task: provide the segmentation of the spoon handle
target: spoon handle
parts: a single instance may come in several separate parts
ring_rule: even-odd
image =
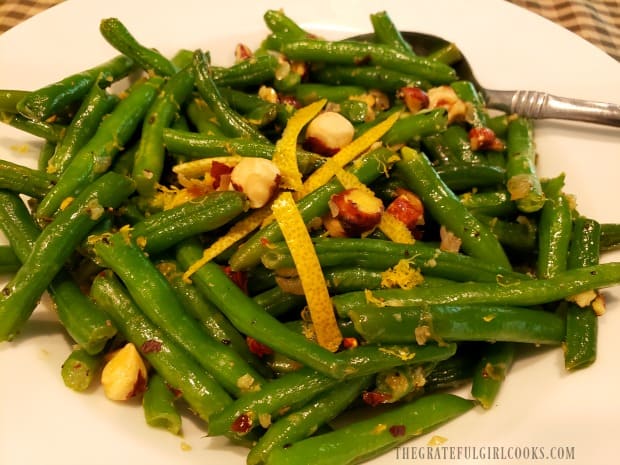
[[[489,107],[531,118],[538,119],[550,118],[579,121],[620,127],[620,105],[601,102],[560,97],[543,92],[518,90],[514,91],[493,90],[485,89],[484,94]]]

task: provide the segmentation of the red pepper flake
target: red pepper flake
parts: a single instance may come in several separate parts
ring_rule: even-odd
[[[231,425],[231,431],[238,433],[246,433],[250,431],[252,426],[252,422],[249,416],[245,414],[242,414],[236,418]]]
[[[247,273],[240,271],[233,271],[230,266],[226,266],[222,268],[226,274],[244,293],[248,294],[248,282]]]
[[[269,347],[253,338],[249,336],[246,336],[246,342],[250,351],[259,357],[263,357],[263,356],[272,354],[273,350]]]
[[[158,340],[154,339],[152,339],[145,341],[141,346],[141,352],[145,354],[154,353],[160,352],[162,348],[162,342]]]
[[[373,407],[388,402],[392,397],[390,394],[373,391],[367,391],[362,394],[362,400],[367,404]]]
[[[358,340],[354,337],[344,337],[342,343],[342,347],[345,349],[351,349],[356,347],[359,345]]]
[[[406,429],[405,425],[394,425],[389,428],[389,430],[390,434],[394,437],[404,436],[406,433]]]

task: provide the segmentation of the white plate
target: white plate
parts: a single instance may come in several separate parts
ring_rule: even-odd
[[[211,49],[214,63],[230,64],[236,42],[255,44],[267,32],[261,17],[266,9],[285,7],[285,12],[309,29],[336,38],[370,30],[369,14],[385,8],[401,29],[434,33],[456,41],[473,64],[480,80],[490,87],[538,89],[564,95],[620,103],[620,65],[598,49],[558,26],[503,1],[462,1],[430,0],[373,2],[369,0],[317,0],[302,2],[229,0],[215,7],[199,0],[176,0],[172,2],[109,0],[102,2],[70,0],[42,13],[0,37],[0,88],[32,89],[99,63],[116,53],[98,34],[99,19],[117,15],[142,42],[170,55],[180,48]],[[138,404],[120,404],[107,401],[99,388],[85,394],[75,394],[63,386],[59,369],[70,347],[44,301],[16,341],[0,345],[0,463],[4,465],[75,465],[146,464],[153,465],[219,463],[244,464],[245,450],[227,445],[225,439],[206,439],[200,423],[187,417],[182,439],[146,426]],[[450,463],[466,463],[465,452],[489,458],[474,463],[497,463],[502,457],[545,455],[544,463],[611,463],[617,460],[617,423],[620,413],[618,354],[620,350],[620,291],[608,291],[608,312],[600,321],[599,359],[593,367],[573,374],[564,373],[561,350],[541,350],[540,356],[519,361],[512,370],[493,409],[486,412],[477,409],[433,433],[449,439],[441,449],[432,449]],[[536,124],[541,174],[550,176],[566,172],[568,192],[576,194],[581,212],[604,222],[620,222],[620,181],[620,130],[568,123],[548,122]],[[34,166],[39,142],[4,125],[0,129],[0,157]],[[423,449],[387,453],[371,463],[382,464],[405,463],[416,452],[424,452],[430,435],[410,443]],[[435,457],[417,463],[442,463]],[[606,260],[620,260],[619,254],[606,256]],[[551,460],[560,455],[574,460]]]

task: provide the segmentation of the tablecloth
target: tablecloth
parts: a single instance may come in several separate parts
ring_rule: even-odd
[[[616,0],[509,0],[512,2],[559,24],[589,41],[620,62],[620,1]],[[62,1],[63,0],[3,0],[0,4],[0,34],[30,17]]]

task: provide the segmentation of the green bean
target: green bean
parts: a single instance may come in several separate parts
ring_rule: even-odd
[[[451,358],[438,362],[434,367],[430,373],[425,376],[426,380],[424,387],[425,392],[432,392],[443,389],[457,387],[466,382],[470,381],[473,377],[475,366],[480,358],[477,348],[478,343],[474,343],[474,347],[465,342],[461,342],[456,354]]]
[[[462,246],[464,251],[472,256],[509,269],[510,263],[503,249],[493,234],[472,215],[460,202],[458,198],[445,184],[434,169],[425,155],[405,146],[401,151],[402,160],[396,163],[396,169],[406,182],[413,192],[420,196],[425,207],[428,211],[437,221],[462,240]]]
[[[381,287],[382,275],[381,271],[357,267],[343,266],[325,268],[323,272],[326,284],[331,294],[337,294],[359,290],[368,289],[376,289]],[[280,286],[286,285],[286,288],[301,289],[301,283],[298,276],[286,278],[281,277],[277,279]]]
[[[456,72],[449,66],[439,62],[429,60],[423,57],[412,56],[398,51],[389,46],[353,41],[342,41],[334,42],[322,40],[307,39],[288,42],[282,44],[280,51],[290,59],[341,65],[355,65],[368,63],[411,74],[430,81],[435,84],[441,84],[450,82],[456,79]]]
[[[95,380],[103,363],[103,355],[91,355],[85,350],[79,347],[73,349],[67,358],[63,363],[61,369],[61,376],[65,385],[74,390],[80,392],[86,391],[92,384]]]
[[[507,134],[508,130],[508,126],[511,119],[511,115],[503,114],[494,116],[487,118],[487,126],[494,132],[497,137],[501,138],[505,138]]]
[[[0,92],[0,112],[17,113],[17,104],[31,92],[24,90],[6,89],[2,89]]]
[[[323,375],[307,367],[294,372],[286,374],[265,384],[260,391],[249,393],[239,398],[211,417],[209,423],[209,435],[214,436],[233,433],[243,436],[260,424],[267,426],[283,409],[298,408],[305,404],[316,395],[333,388],[340,384],[338,380]]]
[[[427,58],[431,60],[436,61],[450,65],[454,64],[460,61],[463,57],[461,52],[457,46],[453,43],[448,43],[448,44],[433,51],[427,55]]]
[[[601,251],[605,251],[614,250],[620,247],[620,224],[606,223],[601,224],[600,243],[600,247]]]
[[[518,209],[526,213],[530,213],[540,210],[544,204],[544,194],[536,171],[535,162],[536,157],[534,144],[532,123],[527,119],[520,117],[509,122],[507,137],[507,188],[511,195],[511,199],[515,201]]]
[[[491,231],[505,248],[513,251],[517,251],[521,253],[528,252],[532,252],[537,249],[539,225],[532,219],[525,216],[518,216],[515,221],[504,220],[496,217],[491,217],[477,213],[473,214],[484,224],[489,227]]]
[[[297,442],[288,447],[273,450],[266,463],[270,465],[299,465],[307,463],[308,457],[312,457],[312,463],[316,465],[341,465],[358,463],[381,454],[415,437],[430,431],[436,427],[472,409],[474,405],[472,401],[450,394],[431,394],[366,419],[356,421],[330,432]]]
[[[209,432],[214,435],[224,434],[228,431],[234,431],[240,421],[249,422],[244,433],[256,426],[256,420],[263,420],[266,415],[274,415],[285,407],[295,408],[304,404],[317,394],[337,385],[334,379],[310,370],[306,367],[286,375],[265,385],[261,391],[249,394],[237,400],[210,421]],[[361,346],[340,352],[336,355],[350,367],[350,376],[355,378],[362,377],[397,366],[408,364],[421,364],[446,359],[454,355],[457,346],[448,344],[444,346],[430,345],[424,347],[414,346]]]
[[[101,88],[99,82],[95,82],[83,100],[75,115],[67,127],[66,131],[57,146],[53,156],[48,160],[47,171],[51,173],[60,173],[64,171],[74,156],[87,142],[95,133],[102,119],[118,102],[118,97],[114,95],[109,95],[105,90]]]
[[[430,159],[431,159],[436,166],[446,165],[451,165],[460,161],[452,149],[447,146],[442,136],[445,131],[431,134],[421,139],[422,146]]]
[[[272,158],[275,146],[271,144],[244,138],[227,138],[210,136],[174,129],[163,129],[163,141],[168,150],[184,155],[190,158],[201,158],[238,155],[259,157],[268,159]],[[302,174],[307,174],[313,171],[324,163],[325,158],[306,150],[298,149],[297,154],[298,165]]]
[[[197,321],[188,315],[180,303],[168,281],[148,258],[133,242],[127,241],[123,234],[118,233],[101,239],[95,243],[94,250],[100,260],[117,274],[138,306],[146,316],[165,331],[180,345],[193,355],[203,368],[211,373],[218,382],[231,394],[237,396],[259,388],[264,381],[261,375],[255,370],[238,354],[231,348],[224,345],[208,336]]]
[[[311,71],[313,80],[319,82],[336,86],[344,85],[357,86],[361,86],[367,89],[376,89],[388,93],[394,93],[405,86],[418,87],[426,90],[432,86],[428,81],[413,75],[378,66],[343,66],[334,65],[330,66],[319,67]]]
[[[513,217],[517,212],[516,205],[510,198],[510,194],[505,190],[495,190],[493,191],[483,191],[481,192],[475,191],[464,193],[459,196],[461,203],[470,211],[477,216],[479,214],[494,217]]]
[[[371,303],[364,307],[349,311],[348,316],[353,321],[355,329],[367,341],[373,343],[409,343],[417,341],[423,344],[426,340],[447,341],[503,341],[542,344],[553,344],[558,345],[564,340],[565,324],[563,317],[548,312],[520,307],[481,305],[429,305],[376,308]]]
[[[270,54],[255,56],[247,60],[245,60],[228,67],[211,67],[212,78],[217,86],[236,88],[245,88],[259,85],[270,82],[274,79],[278,65],[278,59],[274,56]]]
[[[185,281],[182,276],[182,272],[178,268],[176,262],[169,262],[165,264],[166,272],[162,271],[161,265],[158,267],[166,277],[175,291],[176,295],[188,312],[201,323],[207,333],[215,340],[234,349],[238,353],[253,367],[264,376],[270,376],[269,372],[249,349],[244,337],[217,308],[208,301],[192,284]]]
[[[108,170],[115,156],[130,139],[141,122],[150,104],[155,97],[158,89],[162,82],[161,78],[154,77],[146,81],[138,83],[132,90],[100,124],[94,136],[75,155],[52,190],[43,198],[36,212],[37,218],[42,219],[51,218],[66,199],[77,194],[88,185]]]
[[[134,187],[131,181],[114,173],[107,173],[89,186],[64,209],[55,218],[38,237],[32,246],[32,250],[17,273],[2,291],[0,299],[0,341],[13,339],[21,327],[30,316],[42,294],[62,268],[64,263],[93,227],[101,219],[106,208],[118,207],[133,191]]]
[[[337,353],[337,357],[348,366],[348,377],[356,377],[374,374],[399,366],[424,364],[447,359],[454,355],[456,351],[456,344],[444,343],[440,344],[427,344],[422,346],[415,344],[404,344],[393,345],[389,344],[370,344],[362,345],[346,350]]]
[[[166,58],[154,49],[146,47],[138,42],[121,21],[117,18],[106,18],[100,21],[99,29],[102,35],[111,46],[130,58],[147,72],[153,72],[163,76],[171,76],[176,73],[176,67]]]
[[[200,292],[222,312],[240,332],[249,336],[279,352],[334,378],[342,378],[345,374],[345,365],[334,354],[290,330],[268,313],[233,283],[219,266],[212,262],[208,262],[192,275],[193,282]],[[202,247],[194,241],[186,241],[177,248],[177,261],[185,270],[202,257]]]
[[[273,288],[262,292],[252,297],[254,301],[264,309],[264,311],[275,317],[278,317],[283,315],[294,309],[301,309],[306,303],[305,297],[303,295],[299,295],[286,292],[280,286],[276,286]]]
[[[187,116],[189,121],[199,133],[215,138],[225,138],[226,136],[216,119],[215,115],[203,99],[197,97],[190,100],[185,107],[185,113]],[[189,129],[184,130],[189,132]]]
[[[62,271],[52,280],[48,288],[59,319],[73,340],[81,346],[89,354],[98,354],[104,349],[106,345],[117,333],[117,329],[105,314],[100,311],[86,295],[69,273]]]
[[[140,144],[137,142],[132,144],[128,147],[119,153],[115,158],[111,166],[110,165],[110,170],[124,176],[131,177],[132,172],[136,153]]]
[[[512,272],[508,269],[477,259],[465,255],[442,251],[421,241],[417,241],[413,244],[402,244],[380,239],[314,238],[313,242],[319,261],[323,267],[344,266],[356,266],[383,271],[395,265],[403,259],[426,275],[445,278],[458,281],[496,282],[500,276],[504,279],[527,279],[526,275]],[[285,244],[273,243],[262,255],[261,261],[268,269],[289,268],[294,266],[291,255]]]
[[[194,78],[190,68],[185,68],[169,78],[151,104],[144,118],[139,146],[135,156],[132,174],[140,194],[147,197],[153,195],[157,185],[160,181],[164,167],[165,155],[165,149],[163,143],[163,129],[170,126],[179,111],[182,104],[186,100],[193,88]]]
[[[385,44],[404,54],[415,55],[415,53],[408,42],[403,37],[400,32],[396,27],[388,13],[385,11],[381,11],[370,15],[371,24],[372,24],[376,42]]]
[[[473,108],[471,124],[475,127],[488,127],[488,117],[483,97],[476,89],[472,81],[459,80],[451,83],[450,85],[461,100],[471,103]]]
[[[514,343],[510,342],[497,342],[492,344],[488,344],[484,350],[483,355],[475,369],[471,389],[472,397],[478,401],[483,408],[487,409],[491,408],[499,392],[501,386],[514,360],[516,347]]]
[[[51,142],[57,142],[61,140],[66,129],[64,125],[29,119],[20,114],[4,112],[0,112],[0,122],[7,124],[15,128]]]
[[[456,305],[473,304],[529,306],[551,303],[589,290],[617,285],[620,281],[620,263],[612,262],[576,269],[568,270],[548,279],[533,279],[503,283],[460,283],[434,288],[419,287],[408,290],[393,289],[372,291],[372,299],[379,305],[397,307],[427,304],[452,304]],[[332,300],[337,313],[344,316],[351,310],[366,305],[367,297],[364,292],[353,292],[332,297]]]
[[[397,113],[402,113],[405,111],[405,107],[403,103],[396,101],[387,109],[376,113],[375,118],[369,121],[355,125],[355,138],[359,137],[368,130],[373,127],[384,121],[391,116]]]
[[[408,114],[399,119],[383,137],[382,140],[386,145],[391,146],[416,142],[429,135],[445,130],[447,127],[447,114],[445,109],[440,108],[414,114]]]
[[[304,106],[321,99],[327,99],[328,101],[337,103],[351,98],[365,95],[367,91],[364,87],[347,85],[349,86],[341,85],[335,86],[317,83],[303,83],[296,86],[295,93],[295,98]]]
[[[177,51],[170,59],[175,68],[179,70],[191,65],[193,54],[193,50],[182,48],[177,50]]]
[[[113,274],[108,271],[100,274],[95,278],[91,290],[91,296],[110,316],[125,338],[134,344],[149,363],[165,380],[172,388],[180,392],[184,399],[198,416],[205,421],[233,401],[229,395],[202,366],[198,364],[192,356],[146,317],[137,306]]]
[[[48,160],[52,157],[56,149],[57,143],[49,141],[45,141],[42,146],[39,152],[37,159],[37,170],[42,172],[47,173]]]
[[[461,192],[468,189],[490,187],[501,185],[505,180],[506,173],[504,169],[490,164],[482,163],[461,163],[453,165],[451,164],[439,165],[434,169],[447,187],[456,192]]]
[[[128,75],[134,67],[134,62],[123,54],[95,67],[86,70],[66,77],[56,82],[31,92],[22,99],[17,105],[18,111],[27,118],[39,121],[45,121],[52,116],[64,111],[67,106],[75,102],[81,101],[89,91],[94,83],[98,82],[102,85],[108,85]]]
[[[568,302],[566,313],[566,335],[564,357],[566,370],[572,370],[585,367],[596,361],[598,332],[598,318],[591,303],[583,308],[573,302]],[[597,264],[599,260],[600,238],[601,225],[594,220],[580,216],[575,219],[573,226],[572,238],[568,254],[567,265],[570,269]]]
[[[21,262],[13,250],[11,246],[7,245],[0,245],[0,274],[13,273],[18,270],[21,265]]]
[[[175,399],[175,395],[168,386],[165,380],[156,372],[149,376],[148,384],[142,400],[143,407],[146,423],[151,426],[164,429],[176,435],[181,432],[182,420],[180,415],[174,404]]]
[[[200,95],[209,106],[214,113],[220,126],[226,135],[232,137],[245,137],[264,141],[267,139],[240,115],[233,110],[227,103],[222,96],[215,82],[210,73],[210,55],[198,50],[194,52],[193,65],[196,86]]]
[[[570,202],[561,189],[564,183],[564,176],[562,175],[547,183],[543,188],[546,200],[540,212],[538,242],[537,274],[538,278],[547,278],[565,270],[567,266],[567,258],[571,235],[572,221]]]
[[[361,123],[367,121],[371,116],[371,111],[367,103],[359,100],[350,99],[342,102],[339,105],[339,110],[340,114],[346,118],[354,124]]]
[[[435,362],[423,365],[410,365],[398,367],[378,373],[375,382],[375,389],[366,395],[365,399],[370,405],[381,404],[389,404],[409,399],[422,393],[425,382],[425,377],[435,365]]]
[[[465,128],[459,125],[449,125],[441,135],[442,138],[447,147],[454,152],[456,158],[462,162],[476,164],[484,161],[482,156],[478,153],[472,150],[468,133]]]
[[[32,169],[22,165],[3,160],[0,160],[0,189],[4,189],[23,194],[37,198],[41,198],[52,188],[56,181],[56,177],[40,171]]]
[[[263,18],[267,26],[272,32],[285,35],[286,38],[290,40],[308,37],[310,34],[307,32],[291,18],[286,15],[282,10],[277,10],[269,9],[264,13]]]
[[[472,212],[476,208],[480,208],[482,212],[492,216],[502,216],[508,213],[514,213],[516,210],[513,204],[511,209],[502,207],[511,203],[508,195],[501,199],[487,192],[478,192],[478,188],[494,187],[503,183],[505,179],[505,170],[492,164],[444,164],[434,167],[436,171],[447,186],[456,193],[470,189],[474,192],[459,194],[461,200]],[[372,188],[378,196],[385,201],[394,199],[397,189],[407,189],[406,182],[395,173],[390,177],[373,184]]]
[[[183,240],[197,234],[210,231],[226,224],[248,209],[246,194],[235,191],[221,191],[219,192],[211,192],[172,208],[152,214],[133,226],[131,232],[132,237],[143,242],[142,246],[149,253],[160,252],[169,248]]]
[[[371,377],[360,377],[340,383],[338,387],[327,391],[297,410],[290,413],[271,424],[265,433],[252,448],[249,452],[246,461],[248,465],[257,465],[265,462],[272,450],[289,445],[313,435],[322,424],[328,423],[348,407],[360,395],[362,391],[370,385]]]
[[[249,123],[257,127],[263,127],[273,122],[277,116],[277,105],[262,99],[257,95],[248,93],[231,88],[219,87],[220,92],[223,97],[233,109],[243,114]]]
[[[265,241],[274,242],[284,240],[277,223],[272,223],[258,231],[239,247],[230,259],[229,263],[232,269],[239,271],[250,269],[259,263],[264,250],[263,245]],[[328,211],[328,201],[332,194],[344,190],[339,180],[332,180],[300,200],[297,204],[304,221],[308,222],[313,219],[321,216]],[[394,152],[384,148],[372,151],[362,158],[351,170],[361,182],[368,184],[380,176]]]

